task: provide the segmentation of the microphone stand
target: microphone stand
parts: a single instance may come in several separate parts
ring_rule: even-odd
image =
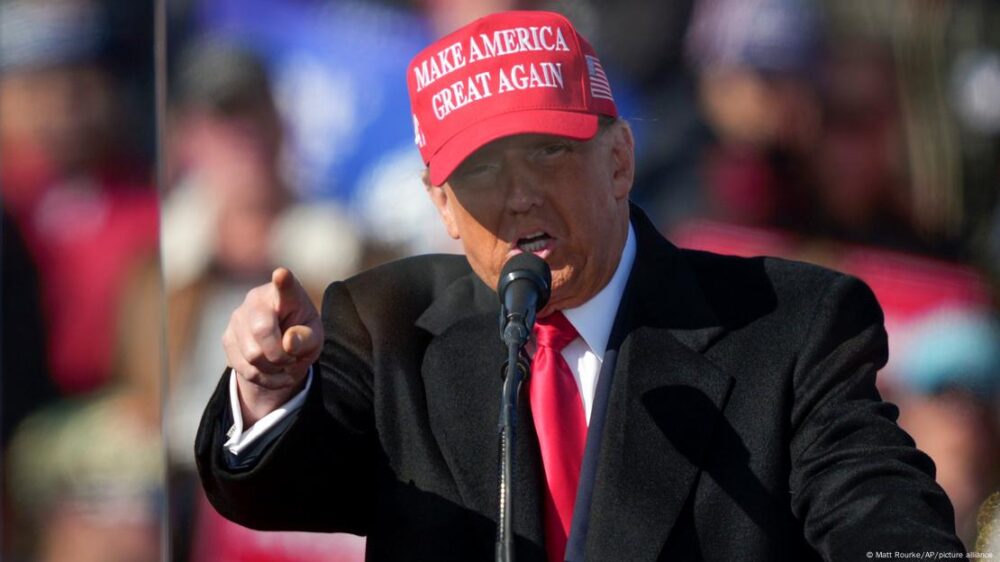
[[[528,373],[528,365],[523,356],[522,349],[530,336],[523,320],[517,321],[512,318],[508,320],[504,330],[503,337],[508,349],[508,357],[503,369],[503,380],[499,426],[499,512],[495,550],[495,562],[515,562],[512,524],[514,456],[518,397],[521,383]]]
[[[518,399],[521,383],[528,373],[528,363],[522,349],[529,339],[537,310],[541,310],[549,299],[551,290],[551,270],[543,259],[530,253],[521,253],[507,260],[501,273],[497,290],[501,305],[499,321],[502,340],[507,345],[508,357],[503,369],[503,382],[498,429],[499,435],[498,517],[495,550],[495,562],[513,562],[515,557],[512,524],[516,424]]]

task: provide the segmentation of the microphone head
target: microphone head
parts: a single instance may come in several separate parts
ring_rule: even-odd
[[[538,295],[536,306],[538,310],[543,309],[550,297],[551,289],[551,271],[549,265],[541,258],[531,253],[524,252],[516,255],[508,260],[502,269],[499,280],[497,290],[501,303],[505,303],[505,293],[512,282],[520,280],[529,281],[537,287]]]

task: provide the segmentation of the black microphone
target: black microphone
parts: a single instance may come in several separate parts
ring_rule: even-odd
[[[535,320],[536,311],[543,308],[550,297],[551,285],[551,272],[547,262],[531,253],[520,253],[507,261],[500,275],[497,291],[501,304],[500,328],[503,341],[509,346],[514,345],[521,347],[526,343]]]

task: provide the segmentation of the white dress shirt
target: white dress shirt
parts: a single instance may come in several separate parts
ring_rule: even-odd
[[[615,272],[608,284],[592,298],[578,307],[562,310],[565,316],[578,332],[579,336],[565,347],[561,352],[572,372],[578,386],[588,425],[607,343],[636,254],[636,243],[633,228],[629,225],[627,240]],[[282,406],[262,418],[249,428],[244,428],[239,399],[235,372],[231,373],[229,384],[231,407],[234,423],[227,434],[228,439],[223,446],[235,456],[262,436],[273,439],[267,432],[288,415],[301,407],[311,385],[313,373],[310,368],[305,388]]]

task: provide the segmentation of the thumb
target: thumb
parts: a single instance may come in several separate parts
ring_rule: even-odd
[[[314,330],[308,326],[302,325],[296,325],[287,329],[282,338],[282,346],[285,351],[298,359],[309,358],[313,355],[318,353],[321,345],[320,338]]]

